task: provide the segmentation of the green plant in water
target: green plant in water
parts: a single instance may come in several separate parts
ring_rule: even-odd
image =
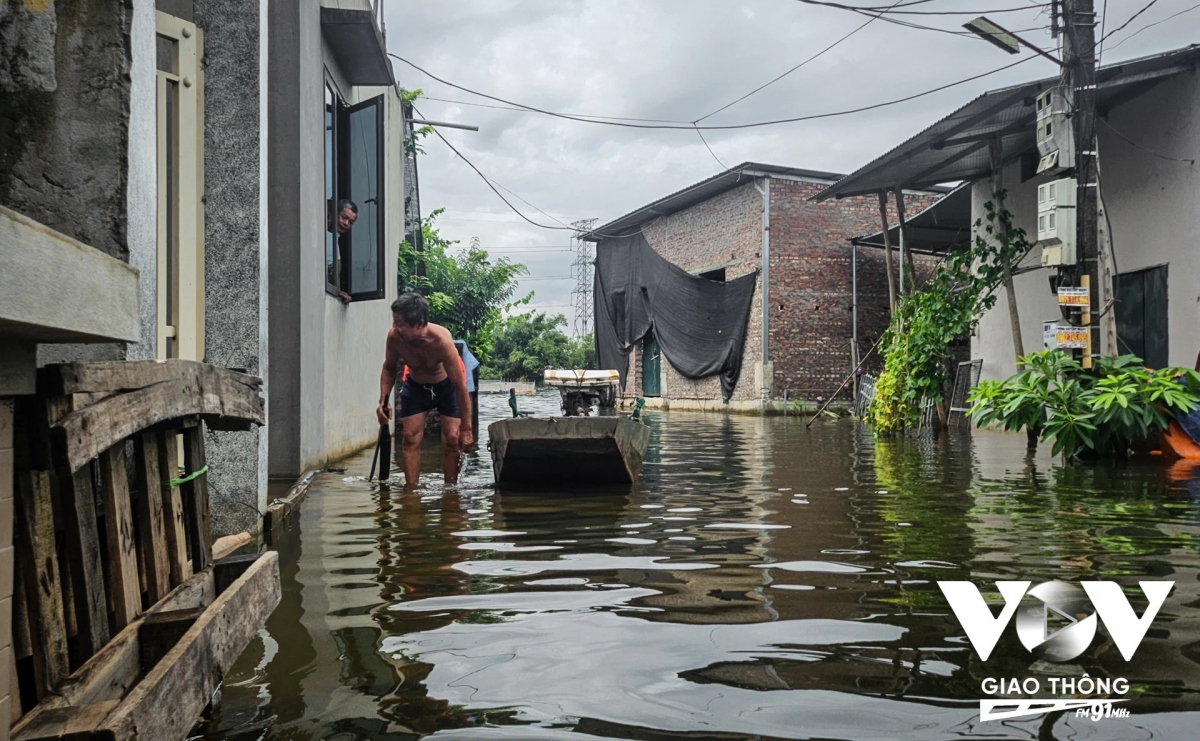
[[[1069,458],[1086,454],[1125,455],[1135,442],[1167,427],[1171,419],[1189,412],[1200,403],[1200,372],[1182,368],[1145,369],[1141,360],[1129,354],[1116,358],[1100,358],[1093,370],[1085,371],[1078,362],[1061,350],[1048,350],[1030,354],[1021,359],[1024,369],[1005,381],[982,381],[969,393],[970,413],[977,425],[1002,424],[1008,430],[1032,429],[1045,442],[1053,441],[1052,452]]]
[[[985,203],[985,218],[975,221],[975,241],[970,249],[950,252],[938,265],[932,278],[920,289],[901,297],[880,345],[885,367],[876,383],[874,397],[864,417],[876,433],[895,433],[918,425],[920,404],[923,398],[940,400],[946,377],[947,348],[956,338],[972,331],[981,316],[996,303],[995,292],[1010,271],[1033,247],[1022,230],[1013,226],[1011,213],[995,205],[1003,202],[1005,191],[993,193],[994,201]]]

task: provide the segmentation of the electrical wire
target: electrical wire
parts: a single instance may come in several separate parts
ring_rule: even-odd
[[[1151,7],[1156,4],[1159,0],[1150,0],[1150,2],[1134,14],[1124,23],[1122,25],[1110,32],[1105,34],[1101,39],[1101,43],[1110,36],[1126,28],[1131,22],[1144,13]]]
[[[736,99],[697,119],[692,123],[696,124],[741,102],[782,79],[828,52],[857,33],[876,20],[882,15],[881,11],[832,43],[783,73]],[[894,8],[898,6],[902,0],[898,0],[890,7]]]
[[[687,122],[681,125],[667,124],[658,125],[602,120],[552,111],[522,104],[470,89],[436,76],[406,59],[389,52],[390,56],[406,64],[436,81],[459,90],[491,100],[553,117],[582,122],[639,129],[704,130],[734,130],[776,125],[843,116],[884,108],[924,97],[1008,70],[1038,57],[1034,56],[1026,57],[992,70],[889,101],[843,110],[787,118],[736,124],[712,125],[695,125]]]
[[[889,14],[898,15],[917,15],[936,16],[969,15],[976,16],[980,15],[1027,11],[1034,7],[1046,7],[1049,3],[1035,3],[1027,7],[1023,7],[970,11],[926,10],[891,10],[896,7],[907,7],[925,3],[921,2],[897,3],[889,7],[877,6],[873,7],[848,5],[824,0],[796,0],[805,4],[829,7],[857,12],[873,12],[881,10]]]
[[[1146,25],[1107,48],[1114,49],[1144,31],[1150,28],[1164,23],[1184,14],[1195,10],[1200,9],[1200,4],[1197,4],[1173,14],[1161,20]]]
[[[1135,148],[1160,159],[1171,161],[1187,163],[1194,166],[1196,163],[1196,159],[1174,157],[1162,154],[1149,149],[1135,142],[1114,127],[1101,116],[1094,117],[1116,134],[1120,138]]]
[[[474,171],[503,202],[520,217],[532,225],[545,229],[577,231],[571,227],[547,225],[539,223],[526,216],[516,208],[476,166],[445,138],[437,128],[433,126],[433,133]],[[413,111],[423,117],[414,104]]]

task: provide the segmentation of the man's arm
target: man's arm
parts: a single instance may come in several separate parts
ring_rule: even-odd
[[[464,450],[474,442],[472,427],[472,408],[463,365],[452,339],[448,335],[443,343],[442,364],[457,393],[458,403],[461,416],[460,424],[459,448]]]
[[[377,408],[377,416],[381,425],[386,424],[391,418],[391,410],[388,403],[389,397],[394,386],[400,361],[400,357],[398,347],[389,330],[385,348],[385,355],[380,380],[380,396]]]

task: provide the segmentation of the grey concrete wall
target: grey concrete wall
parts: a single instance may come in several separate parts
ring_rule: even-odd
[[[215,365],[242,369],[254,375],[261,375],[260,318],[260,203],[259,6],[242,0],[194,0],[195,23],[203,30],[205,68],[204,79],[204,121],[205,361]],[[260,429],[246,432],[207,432],[206,441],[214,535],[258,529],[258,510],[265,508],[265,487],[260,491],[258,468]]]
[[[980,379],[1004,379],[1017,372],[1006,291],[1001,287],[995,306],[981,318],[972,342],[972,358],[982,358]],[[1013,277],[1020,318],[1022,340],[1026,354],[1043,348],[1042,322],[1060,316],[1055,296],[1050,292],[1048,279],[1052,272],[1041,268]],[[1028,239],[1036,240],[1036,188],[1037,180],[1021,184],[1019,164],[1005,167],[1004,180],[1007,192],[1006,207],[1013,215],[1015,226],[1025,229]],[[984,204],[991,199],[994,189],[992,180],[972,185],[972,222],[985,216]],[[1023,267],[1040,265],[1041,251],[1036,247],[1023,262]]]
[[[1112,224],[1116,264],[1121,273],[1164,264],[1168,265],[1168,311],[1169,363],[1192,368],[1200,348],[1200,273],[1194,235],[1200,232],[1200,175],[1196,166],[1155,156],[1149,152],[1180,158],[1192,158],[1200,148],[1200,78],[1184,73],[1161,84],[1148,93],[1113,110],[1107,119],[1111,126],[1097,124],[1103,191]],[[1006,302],[1003,292],[995,307],[983,317],[972,343],[972,357],[983,359],[981,379],[1003,379],[1016,372]],[[1022,336],[1026,352],[1042,348],[1042,320],[1058,317],[1059,311],[1048,284],[1049,269],[1040,269],[1017,277],[1014,281],[1021,315]],[[1035,238],[1037,179],[1021,184],[1015,166],[1005,172],[1015,223]],[[974,185],[974,218],[978,218],[990,186]],[[1035,264],[1041,259],[1037,249],[1027,262]]]
[[[122,260],[128,260],[126,195],[130,90],[127,65],[129,19],[126,4],[107,0],[60,0],[44,4],[0,3],[0,86],[0,203],[64,234]],[[122,345],[99,344],[90,346],[48,345],[39,347],[39,362],[116,359],[123,356]]]
[[[375,415],[385,339],[391,324],[390,303],[398,295],[395,275],[400,243],[404,238],[403,137],[403,118],[399,97],[393,87],[377,88],[355,88],[354,102],[361,102],[379,95],[385,96],[384,128],[385,132],[384,221],[386,253],[384,264],[389,273],[385,278],[385,299],[359,302],[344,306],[333,297],[325,296],[325,349],[323,357],[328,365],[325,372],[324,430],[323,455],[326,459],[336,459],[373,444],[377,438],[378,426]]]
[[[21,67],[0,79],[0,203],[52,228],[120,259],[127,259],[125,199],[130,84],[127,75],[127,35],[129,21],[125,3],[108,0],[57,0],[41,11],[24,10],[27,4],[5,2],[0,11],[0,57],[28,59]],[[52,14],[55,24],[29,17]],[[25,29],[14,40],[9,34],[16,26]]]
[[[299,246],[301,242],[300,213],[300,162],[299,155],[301,124],[300,103],[301,8],[299,3],[272,2],[268,9],[269,44],[268,55],[268,118],[271,135],[268,141],[268,270],[271,282],[268,301],[268,353],[272,360],[267,372],[269,457],[268,468],[270,475],[293,475],[300,469],[300,358],[301,338],[300,299],[302,288]]]
[[[126,358],[130,360],[147,360],[156,358],[157,312],[156,298],[157,282],[157,151],[155,15],[155,0],[133,0],[130,24],[130,98],[127,201],[127,240],[130,262],[140,273],[139,315],[142,331],[142,341],[127,345]]]
[[[319,2],[309,0],[296,4],[271,4],[270,87],[269,194],[268,198],[270,295],[269,304],[269,471],[272,476],[289,477],[370,444],[377,433],[374,410],[384,337],[390,322],[389,302],[395,295],[395,280],[387,281],[387,299],[343,304],[324,289],[324,236],[325,232],[323,112],[325,80],[329,79],[349,104],[381,94],[386,95],[387,161],[385,178],[387,266],[394,266],[404,227],[402,143],[402,118],[395,88],[352,89],[320,35]]]

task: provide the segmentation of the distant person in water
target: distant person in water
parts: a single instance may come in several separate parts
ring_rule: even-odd
[[[446,483],[457,483],[460,454],[473,444],[471,404],[462,363],[449,330],[428,322],[429,308],[424,296],[410,292],[400,295],[392,304],[393,324],[387,335],[377,415],[380,424],[386,424],[392,418],[389,397],[401,367],[407,365],[410,371],[401,384],[400,399],[403,467],[407,486],[417,486],[420,470],[420,450],[428,412],[436,408],[441,418],[444,479]]]
[[[510,388],[510,393],[508,403],[512,411],[513,418],[516,418],[520,416],[516,397],[515,388]]]

